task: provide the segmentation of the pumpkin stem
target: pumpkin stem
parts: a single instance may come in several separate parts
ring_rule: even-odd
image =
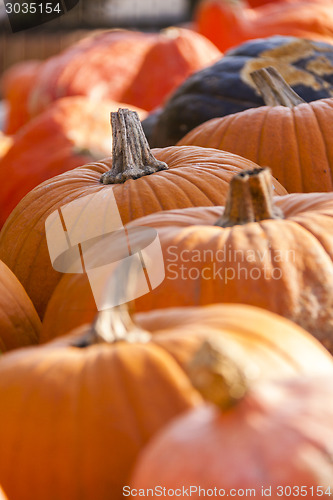
[[[136,325],[132,318],[127,298],[134,295],[130,293],[136,282],[135,278],[138,274],[138,262],[134,259],[132,260],[124,259],[109,279],[105,295],[109,299],[111,303],[118,304],[112,308],[99,311],[89,333],[75,341],[74,347],[86,347],[94,344],[103,343],[112,344],[116,342],[123,341],[130,343],[145,343],[150,341],[151,335]]]
[[[291,108],[305,102],[286,82],[278,71],[273,67],[269,66],[269,67],[259,69],[251,73],[251,76],[266,105],[269,106],[283,106]]]
[[[242,350],[240,346],[224,339],[223,341],[214,338],[203,343],[188,366],[187,372],[194,387],[198,390],[205,400],[214,404],[222,410],[226,410],[232,407],[241,399],[245,396],[252,382],[258,375],[258,367],[253,362],[248,360],[246,353]]]
[[[168,168],[167,164],[156,159],[151,152],[146,138],[137,112],[126,109],[121,109],[111,113],[111,121],[113,142],[112,147],[112,166],[111,170],[103,174],[99,181],[104,184],[112,184],[123,183],[130,179],[136,179]]]
[[[241,172],[233,177],[230,183],[224,212],[221,218],[214,224],[221,227],[229,227],[269,219],[283,219],[283,214],[279,208],[274,205],[271,169],[267,168],[257,168]]]

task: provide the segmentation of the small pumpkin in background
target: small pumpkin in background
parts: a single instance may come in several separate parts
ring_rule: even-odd
[[[4,131],[8,134],[14,134],[26,123],[30,120],[30,113],[28,103],[28,97],[31,91],[33,90],[40,66],[41,66],[41,61],[33,60],[27,60],[15,64],[6,70],[1,77],[1,84],[2,96],[8,106],[8,112],[6,118]]]
[[[275,67],[286,81],[301,98],[308,102],[333,96],[333,45],[329,44],[291,37],[277,35],[272,37],[258,39],[249,41],[228,52],[216,63],[201,71],[196,72],[186,80],[170,96],[161,109],[146,118],[142,123],[151,147],[163,147],[175,144],[191,130],[200,124],[214,118],[236,113],[247,109],[261,106],[265,104],[251,76],[254,71],[264,67],[271,66]]]
[[[0,353],[26,346],[38,344],[41,327],[41,322],[32,303],[21,284],[14,275],[4,263],[0,260]]]
[[[332,373],[332,357],[313,339],[296,326],[267,312],[244,306],[216,306],[186,310],[174,309],[167,316],[164,311],[153,311],[131,318],[126,305],[118,305],[112,309],[100,311],[92,325],[86,325],[71,334],[39,347],[23,349],[3,356],[0,362],[0,397],[3,407],[0,416],[0,437],[2,448],[0,459],[0,480],[11,497],[38,500],[47,499],[51,486],[54,498],[82,499],[87,498],[109,499],[111,490],[113,500],[123,498],[123,486],[128,484],[129,474],[140,451],[147,442],[175,416],[202,403],[202,399],[188,378],[187,365],[203,341],[218,340],[227,351],[236,349],[239,354],[237,367],[241,372],[248,363],[249,355],[253,356],[256,376],[260,378],[284,377],[293,372]],[[133,277],[132,269],[125,264],[126,272],[120,266],[110,281],[107,293],[112,303],[119,304],[118,298],[124,298],[122,285],[130,286]],[[30,459],[32,448],[43,478],[33,473],[35,465]],[[20,435],[19,452],[14,445],[18,438],[18,428]],[[16,463],[17,469],[13,475],[11,463]],[[18,386],[22,387],[19,392],[12,389]]]
[[[157,231],[162,250],[165,272],[164,281],[149,293],[135,299],[135,309],[139,311],[185,306],[189,307],[217,303],[237,303],[254,305],[287,317],[314,335],[329,351],[333,352],[333,232],[333,193],[316,193],[273,196],[269,169],[258,169],[238,173],[230,182],[225,207],[198,207],[160,212],[136,220],[125,227],[129,231],[137,227],[152,228]],[[66,325],[79,324],[81,314],[92,314],[96,309],[94,298],[85,274],[63,275],[50,301],[45,317],[44,330],[50,329],[56,334],[58,324],[65,331]],[[85,257],[91,269],[101,266],[103,262],[112,262],[114,248],[106,238],[92,247]],[[151,260],[152,272],[158,272],[160,264],[154,255]]]
[[[256,165],[241,157],[220,151],[194,147],[174,147],[150,151],[137,114],[128,110],[121,110],[112,114],[113,148],[112,157],[71,170],[41,184],[28,193],[15,208],[7,220],[0,233],[0,256],[20,280],[31,298],[39,314],[42,318],[48,301],[62,274],[54,270],[51,264],[45,233],[45,222],[49,215],[75,200],[85,197],[89,200],[94,196],[94,202],[99,209],[92,210],[89,220],[89,205],[87,215],[87,223],[94,233],[96,217],[102,226],[102,235],[107,230],[108,210],[112,211],[115,202],[123,224],[148,214],[167,209],[220,204],[224,202],[230,180],[234,174],[248,168],[255,168]],[[284,188],[275,181],[276,194],[286,194]]]
[[[259,8],[251,8],[240,2],[226,2],[219,0],[202,0],[197,8],[195,19],[197,26],[198,32],[205,36],[210,40],[223,52],[248,40],[276,35],[286,35],[329,43],[333,43],[333,4],[328,2],[312,2],[306,1],[270,3]]]
[[[189,144],[220,149],[244,156],[262,166],[269,165],[273,174],[289,192],[320,192],[333,190],[333,145],[331,139],[333,132],[333,99],[324,99],[306,103],[290,88],[274,67],[268,67],[255,71],[252,75],[257,87],[264,99],[266,106],[211,120],[197,127],[178,142],[182,145]]]
[[[12,144],[10,150],[0,158],[0,183],[2,187],[2,192],[0,204],[0,227],[3,225],[8,216],[21,199],[32,189],[43,181],[81,165],[99,158],[108,156],[111,147],[110,130],[110,111],[116,111],[122,104],[114,101],[95,102],[83,96],[75,96],[57,100],[47,110],[31,121],[16,134],[11,140]],[[145,111],[137,109],[141,118],[147,115]]]
[[[202,499],[202,491],[235,492],[237,498],[241,498],[245,491],[252,496],[269,496],[286,499],[293,494],[298,496],[302,490],[302,496],[309,499],[321,495],[331,496],[333,485],[333,467],[332,463],[333,433],[332,429],[333,407],[332,374],[321,377],[297,377],[285,380],[266,381],[254,386],[249,385],[249,373],[239,369],[236,362],[237,354],[208,344],[203,346],[194,359],[188,369],[193,384],[203,395],[207,403],[178,417],[152,439],[140,456],[134,469],[130,483],[134,493],[161,485],[171,491],[193,488],[190,497]],[[251,370],[251,362],[247,372]]]
[[[84,95],[99,99],[111,99],[149,110],[159,105],[170,92],[192,73],[216,61],[222,54],[208,39],[193,31],[175,27],[156,33],[146,33],[127,30],[108,30],[81,40],[61,53],[47,60],[41,67],[29,100],[29,105],[32,116],[39,113],[54,100],[71,95]]]

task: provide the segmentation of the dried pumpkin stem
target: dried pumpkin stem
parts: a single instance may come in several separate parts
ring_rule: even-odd
[[[251,73],[251,76],[266,105],[269,106],[283,106],[292,108],[305,102],[286,82],[278,71],[273,67],[265,67],[257,70]]]
[[[222,340],[212,339],[204,342],[191,361],[187,370],[190,379],[194,387],[198,390],[205,400],[214,404],[223,410],[227,410],[233,406],[246,395],[251,383],[258,375],[258,368],[252,361],[248,360],[245,352],[236,344]]]
[[[89,333],[77,341],[73,345],[77,347],[86,347],[94,344],[103,343],[112,344],[121,341],[129,343],[146,343],[151,339],[151,335],[136,325],[133,321],[129,306],[128,297],[132,297],[132,289],[136,284],[138,272],[138,262],[134,259],[132,260],[124,259],[109,279],[107,288],[105,294],[112,304],[119,304],[109,309],[99,311],[95,320]]]
[[[271,172],[269,168],[255,168],[257,169],[243,171],[232,178],[230,184],[224,212],[221,218],[214,224],[221,227],[229,227],[269,219],[283,219],[283,214],[279,208],[274,205],[272,181]]]
[[[99,181],[104,184],[112,184],[123,183],[130,179],[136,179],[168,168],[167,164],[156,159],[151,152],[140,121],[138,114],[134,111],[126,109],[121,109],[111,113],[111,121],[113,141],[112,150],[112,166],[111,170],[103,174]]]

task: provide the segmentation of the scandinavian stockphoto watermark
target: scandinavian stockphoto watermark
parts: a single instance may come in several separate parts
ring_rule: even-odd
[[[229,244],[225,244],[222,248],[217,249],[203,248],[195,248],[179,250],[177,246],[168,246],[165,258],[167,279],[172,280],[213,280],[217,279],[226,284],[230,281],[235,280],[257,280],[261,279],[270,280],[280,280],[283,276],[283,264],[287,262],[292,263],[296,262],[296,253],[294,249],[274,249],[268,244],[262,249],[254,248],[238,249]]]
[[[10,25],[13,33],[24,30],[30,29],[45,23],[61,16],[72,9],[78,4],[80,0],[39,0],[35,1],[31,0],[4,0],[4,8],[9,20]]]
[[[165,270],[162,251],[157,231],[151,228],[142,227],[124,228],[113,192],[101,190],[94,194],[77,199],[63,206],[47,217],[45,224],[46,238],[51,261],[54,269],[62,273],[86,273],[89,281],[98,311],[105,310],[137,298],[149,292],[158,286],[163,280],[165,276]],[[124,275],[129,276],[132,269],[136,268],[134,286],[127,290],[126,296],[121,295],[112,297],[104,295],[110,278],[121,265],[124,270]],[[123,284],[119,282],[119,288],[123,288]]]

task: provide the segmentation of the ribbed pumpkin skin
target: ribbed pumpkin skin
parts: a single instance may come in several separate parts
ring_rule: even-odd
[[[0,234],[0,257],[21,281],[41,317],[43,316],[47,303],[61,275],[52,268],[45,236],[45,219],[56,209],[78,198],[102,191],[112,190],[114,194],[123,224],[140,217],[162,210],[195,206],[215,205],[224,202],[230,180],[239,170],[256,167],[253,163],[240,157],[212,149],[183,146],[153,150],[155,157],[169,165],[169,170],[163,171],[134,180],[129,180],[124,184],[104,185],[99,182],[101,174],[109,170],[111,166],[111,158],[72,170],[43,183],[30,192],[18,205],[10,215]],[[284,194],[285,190],[275,180],[276,194]]]
[[[258,9],[252,9],[246,6],[215,0],[203,0],[200,4],[196,14],[196,20],[199,32],[208,38],[223,52],[248,40],[275,35],[287,35],[330,43],[333,43],[333,7],[331,3],[324,2],[320,3],[307,1],[270,3]]]
[[[12,355],[5,355],[0,361],[0,395],[4,410],[0,415],[0,437],[2,445],[0,460],[0,480],[10,495],[18,500],[57,500],[109,499],[111,490],[113,500],[122,498],[121,486],[128,483],[128,476],[138,452],[147,441],[174,416],[202,402],[183,371],[204,340],[215,339],[230,346],[233,342],[250,354],[259,367],[258,375],[264,379],[288,376],[293,373],[332,373],[332,358],[317,342],[299,328],[284,319],[249,306],[227,305],[216,305],[185,310],[181,309],[155,311],[135,316],[136,324],[152,334],[152,340],[145,344],[118,342],[112,345],[101,344],[81,349],[66,346],[89,328],[84,327],[75,334],[63,337],[44,346],[17,351]],[[36,463],[28,458],[33,451],[35,459],[40,463],[40,475],[32,474]],[[14,444],[18,438],[18,428],[20,443],[19,454]],[[17,463],[17,472],[13,471],[12,463]],[[10,390],[18,385],[22,391]]]
[[[265,106],[220,118],[213,119],[197,127],[179,141],[180,145],[194,145],[219,149],[232,152],[245,157],[263,166],[269,166],[273,174],[289,192],[320,192],[333,190],[333,144],[331,139],[333,132],[333,99],[325,99],[298,105],[293,108],[289,108],[282,106]]]
[[[137,226],[152,227],[157,230],[162,247],[166,277],[160,285],[149,293],[135,300],[135,310],[139,311],[184,306],[204,305],[211,303],[242,303],[261,307],[291,319],[318,338],[329,350],[333,351],[333,235],[333,195],[329,193],[288,195],[275,198],[277,206],[283,211],[285,219],[269,220],[226,228],[222,228],[214,225],[223,212],[223,207],[201,207],[157,213],[134,221],[129,227]],[[45,319],[44,330],[54,332],[49,335],[56,335],[57,323],[64,333],[67,329],[80,323],[80,313],[90,319],[96,312],[95,304],[86,275],[65,275],[54,292]],[[109,248],[101,241],[94,249],[97,264],[100,254],[107,259]]]
[[[33,305],[22,286],[14,275],[4,263],[0,261],[0,353],[26,346],[38,343],[41,327],[41,323]]]
[[[217,304],[198,307],[180,308],[170,308],[166,313],[164,309],[135,314],[135,322],[152,333],[162,335],[163,342],[174,355],[182,366],[193,356],[203,340],[218,335],[221,340],[238,346],[245,351],[252,360],[260,367],[258,374],[261,379],[274,378],[278,376],[289,376],[299,374],[316,374],[327,373],[333,370],[333,358],[322,345],[301,327],[278,315],[253,306],[234,304]],[[64,307],[69,304],[68,311],[72,320],[76,318],[75,326],[82,325],[82,320],[88,322],[96,316],[97,311],[93,307],[93,301],[87,302],[83,299],[81,311],[74,311],[79,306],[78,299],[82,290],[77,286],[72,292],[71,299],[65,291],[63,298]],[[47,310],[48,320],[43,326],[41,337],[41,342],[45,342],[69,332],[63,321],[64,317],[60,307],[57,315],[54,307]],[[61,281],[66,281],[66,275]]]
[[[112,99],[149,110],[160,104],[167,95],[192,73],[216,61],[222,55],[214,44],[199,34],[183,28],[174,28],[157,33],[147,33],[124,30],[110,30],[82,40],[56,56],[46,61],[40,69],[35,87],[30,97],[30,107],[32,114],[37,114],[54,100],[68,95],[85,95],[100,99]]]
[[[103,500],[123,498],[122,490],[138,452],[152,435],[178,414],[194,406],[201,399],[178,364],[166,350],[153,344],[128,344],[120,343],[113,345],[100,344],[82,349],[69,347],[70,339],[63,338],[60,345],[22,349],[0,357],[0,392],[1,396],[0,433],[1,445],[0,468],[0,480],[9,497],[18,500],[89,500],[93,498]],[[37,461],[39,465],[39,473],[35,474]]]
[[[159,115],[153,119],[155,123],[148,137],[151,147],[163,147],[175,144],[191,130],[200,124],[216,117],[224,116],[264,105],[264,101],[257,91],[251,76],[252,72],[261,68],[269,66],[275,67],[287,82],[304,100],[308,102],[333,96],[333,45],[290,37],[277,35],[267,38],[263,38],[249,41],[228,52],[218,62],[203,70],[195,73],[170,95]],[[150,116],[145,120],[150,123],[154,117]]]
[[[5,132],[8,134],[15,134],[30,118],[30,113],[28,107],[28,97],[34,86],[41,63],[40,61],[34,60],[30,60],[18,63],[6,70],[2,76],[1,81],[2,94],[9,106],[8,113],[5,125]]]
[[[98,158],[109,155],[111,151],[111,143],[110,112],[122,107],[122,103],[107,100],[99,103],[89,100],[84,95],[60,99],[54,103],[43,113],[31,121],[14,136],[12,147],[0,160],[0,183],[2,187],[1,191],[0,212],[0,228],[11,212],[22,198],[32,189],[44,181],[50,178]],[[142,110],[136,109],[140,116],[144,117],[146,113]]]
[[[204,489],[222,489],[229,493],[232,489],[255,489],[251,496],[263,497],[262,486],[270,498],[290,498],[290,492],[296,496],[302,491],[302,496],[308,499],[321,496],[329,485],[332,492],[333,468],[330,451],[333,445],[332,419],[333,415],[332,375],[326,377],[294,379],[287,381],[279,380],[259,385],[246,395],[243,400],[224,413],[211,405],[204,405],[176,419],[147,445],[136,466],[131,482],[131,488],[152,488],[156,485],[163,485],[167,489],[186,488],[198,484]],[[244,498],[241,494],[233,491],[234,498]],[[190,497],[200,499],[199,491]]]

